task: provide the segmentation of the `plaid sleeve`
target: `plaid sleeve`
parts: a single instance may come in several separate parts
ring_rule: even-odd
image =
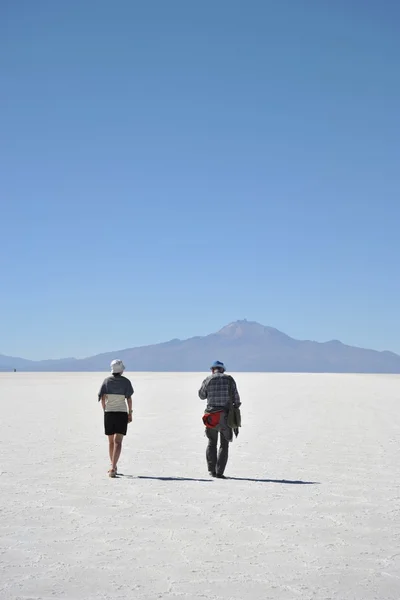
[[[239,393],[237,389],[236,383],[234,381],[234,399],[235,397],[234,403],[235,401],[236,406],[240,406],[241,405],[241,401]]]
[[[200,399],[205,400],[207,397],[207,387],[208,379],[205,379],[203,382],[201,387],[198,393]]]

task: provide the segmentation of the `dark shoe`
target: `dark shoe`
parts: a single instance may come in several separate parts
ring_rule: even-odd
[[[214,471],[209,471],[209,475],[213,477],[216,477],[216,472]]]
[[[222,474],[218,474],[218,473],[214,476],[217,478],[223,479],[227,479],[227,477]]]

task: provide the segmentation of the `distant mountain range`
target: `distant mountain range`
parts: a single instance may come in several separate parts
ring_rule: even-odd
[[[109,352],[82,359],[71,358],[52,360],[32,361],[21,358],[0,355],[0,371],[7,371],[61,371],[66,372],[107,371],[112,359],[119,358],[124,361],[127,371],[175,371],[207,371],[213,360],[222,360],[230,371],[243,372],[312,372],[353,373],[400,373],[400,356],[388,351],[381,352],[349,346],[335,340],[323,343],[296,340],[272,327],[264,326],[258,323],[242,320],[227,325],[219,331],[202,337],[194,337],[184,340],[174,339],[164,343]]]

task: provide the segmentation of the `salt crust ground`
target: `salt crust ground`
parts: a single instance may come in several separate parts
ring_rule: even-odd
[[[135,388],[134,419],[126,439],[120,466],[124,476],[114,480],[107,478],[108,460],[97,391],[105,374],[0,374],[1,437],[0,498],[0,600],[201,600],[331,600],[400,600],[400,454],[400,378],[395,376],[235,374],[243,400],[243,428],[231,447],[227,481],[209,479],[204,460],[205,439],[200,419],[203,405],[196,395],[203,374],[130,374]]]

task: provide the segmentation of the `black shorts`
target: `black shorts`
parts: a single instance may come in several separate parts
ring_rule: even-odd
[[[128,421],[128,412],[104,412],[104,421],[105,435],[109,435],[118,434],[126,435],[127,431]]]

